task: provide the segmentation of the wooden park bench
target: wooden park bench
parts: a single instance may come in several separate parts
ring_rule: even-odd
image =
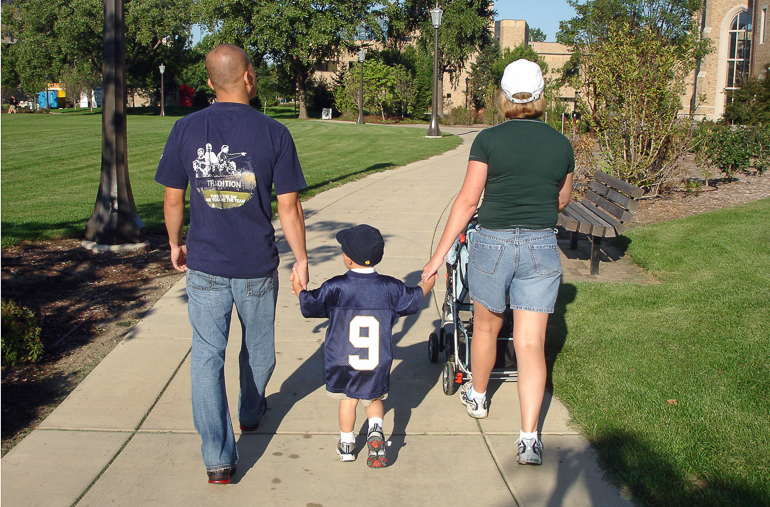
[[[570,244],[571,251],[577,249],[578,234],[583,233],[589,235],[592,240],[590,270],[591,275],[599,274],[599,261],[601,238],[606,237],[614,237],[623,233],[629,228],[625,225],[632,221],[634,212],[637,208],[639,198],[643,195],[643,190],[622,180],[610,176],[600,171],[596,171],[590,183],[590,188],[581,202],[570,202],[566,208],[559,214],[558,224],[571,233]]]

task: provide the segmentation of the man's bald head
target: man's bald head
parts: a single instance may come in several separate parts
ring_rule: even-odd
[[[222,44],[214,48],[206,55],[205,64],[212,85],[215,91],[222,91],[231,92],[242,86],[244,73],[249,67],[251,63],[245,52],[237,46],[229,44]]]

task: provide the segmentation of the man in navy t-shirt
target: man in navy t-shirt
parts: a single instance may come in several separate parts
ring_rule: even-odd
[[[285,126],[253,109],[248,101],[256,95],[256,75],[247,55],[236,45],[220,45],[211,50],[205,58],[209,85],[216,91],[217,103],[177,121],[170,134],[155,177],[156,181],[165,186],[164,212],[174,268],[187,274],[188,312],[193,331],[191,362],[193,416],[196,429],[202,437],[202,453],[210,483],[227,484],[236,467],[237,451],[227,403],[224,379],[224,361],[233,303],[237,310],[243,333],[239,359],[240,373],[239,420],[241,432],[255,431],[266,409],[265,388],[275,366],[274,321],[278,285],[277,270],[279,259],[272,222],[271,191],[275,187],[282,230],[296,260],[293,275],[303,288],[307,286],[308,272],[304,218],[297,192],[306,186],[292,137]],[[185,215],[185,195],[190,185],[190,224],[186,242],[181,239]]]

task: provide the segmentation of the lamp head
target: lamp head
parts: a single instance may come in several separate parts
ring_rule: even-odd
[[[430,11],[431,16],[432,26],[437,29],[441,26],[442,17],[443,11],[436,4],[436,7]]]
[[[366,54],[366,50],[362,49],[358,52],[358,61],[362,63],[364,62]]]
[[[159,67],[160,73],[163,74],[164,74],[165,70],[165,67],[162,63]]]

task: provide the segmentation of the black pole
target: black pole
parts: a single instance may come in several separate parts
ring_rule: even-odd
[[[438,123],[438,117],[437,113],[439,92],[438,89],[438,28],[434,28],[434,56],[433,83],[432,106],[431,120],[426,137],[441,137],[441,134]]]
[[[86,226],[85,239],[102,245],[141,243],[146,240],[146,227],[137,214],[129,179],[127,158],[125,52],[123,0],[105,0],[104,9],[103,62],[102,157],[100,184],[93,213]]]
[[[363,61],[360,61],[360,81],[359,104],[359,114],[357,124],[365,124],[364,116],[363,111]]]

